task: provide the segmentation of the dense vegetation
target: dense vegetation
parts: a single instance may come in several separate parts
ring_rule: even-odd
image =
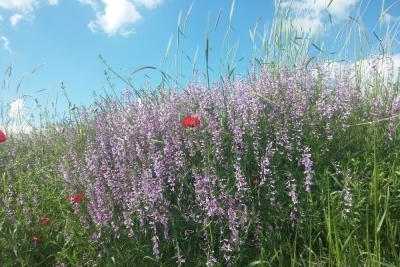
[[[0,170],[0,266],[400,266],[399,241],[400,203],[400,142],[399,117],[400,104],[399,79],[392,80],[395,70],[386,67],[385,77],[379,70],[392,64],[391,56],[379,55],[369,58],[370,68],[362,71],[353,63],[331,65],[324,61],[314,62],[298,55],[295,65],[276,64],[261,64],[258,58],[252,71],[242,76],[229,73],[220,81],[210,84],[207,76],[195,71],[194,80],[178,92],[163,84],[156,89],[146,88],[140,92],[128,87],[121,96],[96,97],[91,107],[71,108],[69,116],[57,122],[43,122],[26,133],[10,133],[0,147],[0,155],[4,165]]]

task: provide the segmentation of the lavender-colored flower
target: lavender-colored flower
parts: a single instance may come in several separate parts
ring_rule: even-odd
[[[270,211],[278,212],[291,222],[293,227],[300,221],[304,196],[309,196],[313,184],[314,166],[312,148],[327,151],[336,133],[336,125],[344,125],[353,110],[358,107],[363,95],[358,92],[354,79],[354,69],[348,63],[343,70],[334,67],[332,76],[326,64],[306,68],[300,63],[293,71],[283,65],[278,71],[278,76],[266,67],[244,79],[238,75],[233,83],[228,77],[212,85],[200,80],[199,73],[195,71],[195,80],[189,83],[183,92],[172,91],[167,88],[159,88],[155,97],[144,94],[139,97],[126,88],[119,103],[106,99],[95,101],[98,111],[95,116],[82,107],[82,125],[89,130],[82,134],[73,125],[74,121],[66,120],[58,125],[66,130],[56,132],[63,138],[62,147],[65,152],[57,168],[65,183],[66,190],[72,194],[84,193],[88,200],[74,206],[74,212],[85,226],[96,224],[99,231],[91,238],[98,243],[111,232],[116,237],[125,234],[131,237],[141,235],[153,244],[153,253],[158,257],[161,252],[158,246],[162,239],[171,240],[170,225],[177,210],[186,221],[184,232],[187,239],[195,232],[203,237],[200,246],[208,256],[207,266],[213,266],[216,261],[209,226],[212,221],[213,231],[220,231],[222,257],[232,261],[232,251],[240,248],[248,231],[252,231],[252,247],[261,247],[261,236],[271,235],[280,228],[267,220]],[[376,117],[388,114],[397,115],[400,106],[397,96],[392,102],[392,106],[382,113],[383,100],[371,99],[371,106]],[[187,114],[194,114],[201,119],[201,126],[189,131],[182,128],[182,118]],[[10,192],[4,200],[5,211],[15,210],[12,202],[17,200],[18,193],[9,188]],[[343,192],[346,213],[351,207],[351,192],[346,181]],[[398,117],[393,117],[389,122],[389,137],[394,139]],[[296,168],[303,170],[305,178],[293,177],[285,172],[299,173]],[[316,139],[326,142],[326,147],[316,148],[312,142]],[[176,253],[178,265],[185,261],[179,249]],[[141,231],[133,233],[132,225],[140,224]],[[18,153],[10,151],[9,158],[15,158]],[[379,67],[376,59],[373,72],[378,71]],[[290,214],[285,213],[288,205]]]
[[[221,252],[222,250],[224,253],[224,259],[229,263],[231,257],[230,254],[233,250],[233,248],[232,248],[230,243],[229,240],[226,239],[222,240]]]
[[[15,216],[15,212],[11,210],[7,210],[6,213],[7,216],[12,223],[15,223],[16,221]]]
[[[344,184],[342,192],[344,201],[343,217],[346,218],[350,212],[350,209],[352,205],[352,195],[350,191],[349,184],[350,174],[350,170],[347,170],[346,173],[344,180]]]
[[[310,149],[307,146],[305,150],[307,152],[303,154],[303,156],[302,163],[305,169],[304,172],[306,175],[306,179],[305,184],[307,193],[308,192],[310,192],[311,188],[310,190],[311,185],[313,185],[312,179],[314,171],[312,170],[313,162],[310,158],[311,158],[311,154],[307,153]]]
[[[291,227],[293,228],[291,229],[294,229],[296,220],[296,214],[297,210],[295,207],[290,213],[290,218],[292,223]]]
[[[290,189],[289,196],[291,196],[292,203],[293,207],[290,213],[290,217],[292,224],[292,229],[294,229],[296,220],[296,214],[298,210],[298,208],[297,208],[299,203],[298,196],[296,190],[295,178],[294,180],[288,172],[287,177],[288,177],[287,188]]]
[[[209,267],[215,266],[214,265],[217,261],[217,259],[212,255],[210,255],[208,261],[207,259],[206,266]]]
[[[158,243],[159,240],[157,236],[155,235],[154,235],[151,240],[152,240],[153,244],[153,254],[158,260],[159,256]]]
[[[177,262],[178,266],[181,266],[183,262],[184,264],[186,260],[185,259],[180,253],[180,252],[179,248],[178,251],[176,255],[177,261],[176,259],[176,264]]]
[[[290,195],[293,205],[295,206],[299,203],[298,198],[296,191],[296,185],[293,183],[295,182],[292,178],[292,180],[288,182],[288,188],[292,190],[289,193],[289,197]]]

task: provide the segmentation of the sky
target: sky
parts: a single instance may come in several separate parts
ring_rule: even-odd
[[[352,53],[359,34],[347,35],[355,25],[362,25],[371,46],[378,53],[388,53],[379,49],[381,41],[385,46],[390,39],[395,66],[400,66],[400,1],[396,0],[362,0],[219,0],[208,1],[174,0],[0,0],[0,69],[4,74],[1,90],[1,125],[5,125],[5,120],[26,117],[45,108],[61,113],[67,111],[69,102],[76,106],[91,105],[94,101],[94,95],[121,94],[126,83],[110,72],[99,56],[119,75],[125,79],[129,76],[136,89],[150,84],[154,89],[161,81],[161,71],[171,76],[183,87],[193,78],[192,68],[198,69],[201,74],[206,73],[206,40],[208,40],[210,77],[211,82],[226,74],[227,63],[235,67],[235,73],[245,74],[250,67],[254,48],[259,48],[261,39],[264,35],[270,38],[272,24],[277,21],[276,10],[277,6],[292,19],[291,29],[297,30],[300,36],[314,40],[307,56],[318,55],[317,47],[327,54],[332,53],[342,60],[357,60]],[[157,69],[146,68],[128,76],[134,71],[145,66],[151,66]],[[109,79],[104,75],[106,69]],[[113,84],[112,91],[109,84]]]

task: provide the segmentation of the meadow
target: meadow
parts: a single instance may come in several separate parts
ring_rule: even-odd
[[[310,39],[295,39],[298,34],[287,27],[290,20],[284,13],[277,11],[276,23],[271,26],[272,38],[255,34],[262,44],[255,49],[248,73],[236,73],[228,53],[219,80],[210,81],[209,66],[204,70],[193,69],[193,79],[186,86],[176,86],[178,74],[161,72],[162,78],[158,87],[135,88],[128,79],[120,76],[102,59],[109,72],[124,80],[127,86],[122,94],[95,96],[92,106],[71,107],[68,115],[56,121],[51,120],[49,113],[43,112],[27,132],[7,132],[0,145],[0,266],[320,266],[400,266],[400,128],[400,74],[395,80],[389,37],[379,43],[377,52],[356,63],[349,60],[340,62],[319,56],[308,55],[309,47],[324,51]],[[349,35],[362,40],[368,34],[356,29]],[[209,60],[209,43],[207,38],[205,60]],[[180,71],[178,59],[176,73]]]

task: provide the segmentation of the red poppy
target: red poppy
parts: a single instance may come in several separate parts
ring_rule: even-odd
[[[45,225],[49,224],[50,220],[48,217],[43,218],[41,221],[41,225],[43,226],[47,226]]]
[[[35,243],[37,243],[42,242],[42,238],[40,237],[33,236],[32,239]]]
[[[109,168],[105,165],[102,165],[101,167],[101,171],[104,173],[106,173],[108,169]]]
[[[84,195],[82,194],[77,194],[79,195],[71,196],[70,197],[70,201],[73,203],[77,203],[81,201],[84,197]]]
[[[253,180],[252,178],[252,182],[254,185],[258,185],[259,184],[259,180],[255,178]]]
[[[191,128],[196,127],[200,125],[200,120],[196,117],[192,116],[189,116],[185,117],[182,121],[182,126],[186,128],[191,127]]]
[[[7,138],[5,134],[0,130],[0,143],[1,143],[7,140]]]

